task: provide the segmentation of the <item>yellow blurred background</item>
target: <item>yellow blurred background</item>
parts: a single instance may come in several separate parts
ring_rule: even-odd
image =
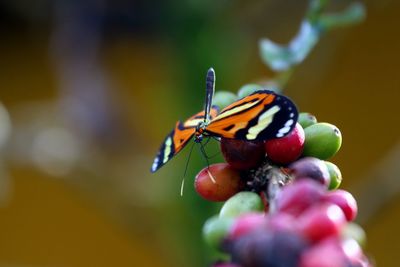
[[[257,41],[264,36],[285,44],[296,33],[307,6],[307,1],[286,0],[220,1],[205,0],[165,1],[128,0],[108,1],[35,1],[0,1],[0,168],[0,266],[206,266],[212,253],[202,244],[201,229],[203,222],[218,211],[218,205],[201,200],[191,185],[194,176],[204,164],[199,154],[194,153],[190,162],[184,197],[179,196],[180,184],[188,153],[184,152],[154,175],[150,174],[149,169],[161,141],[178,119],[184,119],[203,107],[206,70],[211,66],[215,68],[217,76],[216,89],[236,92],[241,85],[269,78],[273,74],[260,60]],[[400,248],[398,237],[400,175],[399,110],[400,88],[400,3],[394,0],[364,1],[367,11],[366,21],[358,25],[326,33],[310,55],[294,72],[284,92],[297,103],[300,110],[314,113],[319,120],[333,123],[341,129],[344,139],[341,151],[333,160],[341,169],[345,178],[341,187],[355,194],[360,208],[359,223],[367,230],[368,240],[367,251],[380,267],[398,266],[397,252]],[[340,10],[351,1],[333,0],[329,10]]]

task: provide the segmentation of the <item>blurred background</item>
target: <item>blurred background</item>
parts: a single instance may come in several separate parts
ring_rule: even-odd
[[[201,239],[201,228],[204,220],[217,212],[218,205],[201,200],[192,187],[193,177],[204,165],[201,155],[194,150],[189,166],[184,197],[179,196],[180,185],[188,155],[188,148],[155,174],[150,174],[149,170],[160,143],[178,119],[184,119],[203,108],[206,69],[213,66],[217,75],[216,89],[236,92],[243,84],[269,79],[273,74],[259,59],[258,40],[264,36],[280,43],[287,43],[297,31],[308,4],[307,0],[218,0],[151,1],[141,0],[93,1],[63,0],[1,0],[0,6],[0,266],[206,266],[212,256]],[[380,267],[398,266],[400,203],[400,144],[399,140],[400,58],[400,2],[394,0],[365,1],[367,16],[364,22],[356,26],[333,30],[324,36],[309,56],[293,73],[284,92],[296,102],[300,110],[314,113],[319,120],[333,123],[341,129],[344,139],[342,150],[333,160],[341,169],[344,177],[342,187],[354,193],[360,205],[359,223],[367,230],[368,241],[367,251]],[[351,1],[333,0],[328,10],[340,10]]]

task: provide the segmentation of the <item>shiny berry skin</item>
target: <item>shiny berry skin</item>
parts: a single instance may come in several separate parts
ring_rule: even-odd
[[[362,227],[355,223],[351,222],[347,224],[341,232],[341,237],[344,239],[353,239],[361,246],[365,246],[366,244],[366,234]]]
[[[262,212],[264,209],[264,204],[261,198],[257,193],[247,191],[243,191],[236,194],[227,200],[222,207],[219,214],[220,217],[232,217],[234,218],[239,216],[239,215],[251,212]]]
[[[295,128],[287,135],[285,137],[268,140],[265,143],[266,152],[269,159],[276,163],[283,164],[288,164],[294,161],[300,157],[302,153],[304,145],[305,139],[304,131],[302,126],[297,122]]]
[[[262,162],[265,157],[265,150],[263,142],[259,142],[247,141],[235,139],[225,138],[221,138],[220,144],[222,153],[227,163],[229,163],[234,169],[241,170],[246,170],[251,169],[257,166]]]
[[[300,262],[298,266],[301,267],[347,267],[351,266],[350,263],[341,247],[340,241],[335,238],[330,238],[315,245],[309,249],[304,252],[301,256]]]
[[[310,157],[306,157],[299,160],[293,163],[288,167],[292,176],[296,179],[308,178],[319,182],[327,187],[330,183],[330,177],[328,169],[324,161],[314,158]]]
[[[334,236],[338,236],[341,230],[347,221],[343,212],[337,205],[331,204],[319,204],[321,203],[314,205],[304,212],[298,219],[299,229],[310,241],[315,242],[319,241],[326,238]]]
[[[305,112],[301,112],[300,114],[299,112],[298,122],[303,128],[307,128],[307,127],[312,125],[318,122],[315,116],[309,113]]]
[[[199,172],[195,178],[195,189],[200,196],[207,200],[212,201],[225,201],[238,192],[243,188],[244,184],[238,172],[229,165],[225,163],[217,163],[204,168]]]
[[[305,128],[305,141],[303,153],[304,156],[309,156],[318,158],[322,160],[328,159],[336,154],[340,148],[342,143],[342,136],[340,130],[334,125],[327,123],[317,123],[312,125]]]
[[[244,214],[235,219],[235,220],[230,229],[228,236],[231,239],[235,239],[240,237],[253,231],[255,231],[259,229],[266,229],[267,224],[267,220],[265,214],[263,213],[253,213],[255,212],[251,213]]]
[[[277,211],[287,213],[293,216],[297,217],[307,209],[314,204],[319,202],[322,198],[325,193],[326,189],[320,184],[310,179],[303,179],[294,182],[284,187],[276,199],[277,203]]]
[[[342,180],[342,175],[340,170],[336,165],[331,162],[327,161],[325,161],[326,166],[327,166],[330,177],[330,183],[328,188],[331,190],[337,189],[340,185]]]
[[[301,254],[308,246],[307,241],[300,235],[290,232],[266,231],[256,231],[239,239],[233,244],[232,253],[232,260],[243,267],[283,267],[296,266],[300,258]]]
[[[358,209],[356,201],[352,194],[344,190],[338,190],[332,191],[328,193],[328,194],[324,196],[324,200],[327,202],[335,204],[339,206],[345,214],[347,221],[353,221],[355,218],[357,214]]]

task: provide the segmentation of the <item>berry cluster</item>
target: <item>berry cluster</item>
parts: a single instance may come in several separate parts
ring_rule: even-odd
[[[200,171],[195,180],[195,189],[205,199],[211,201],[226,201],[222,207],[219,214],[206,221],[203,230],[204,238],[210,246],[228,255],[228,261],[215,263],[215,267],[371,267],[360,246],[364,243],[364,233],[358,225],[352,222],[357,215],[357,203],[349,192],[338,189],[342,178],[339,168],[333,163],[325,161],[335,155],[340,148],[342,139],[341,134],[337,127],[328,123],[318,123],[315,117],[307,113],[300,113],[297,125],[293,131],[285,137],[264,142],[252,142],[221,138],[221,147],[226,163],[213,164]]]

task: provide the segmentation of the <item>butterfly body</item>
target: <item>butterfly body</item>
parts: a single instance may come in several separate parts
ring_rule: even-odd
[[[274,138],[279,138],[288,134],[294,128],[297,121],[298,115],[296,107],[291,100],[272,91],[266,90],[260,90],[255,92],[250,95],[236,101],[226,107],[220,112],[217,106],[211,106],[211,101],[214,90],[214,83],[215,77],[211,75],[209,70],[207,77],[207,88],[205,109],[191,117],[184,122],[178,121],[174,129],[167,136],[162,144],[151,168],[151,172],[155,172],[182,150],[193,137],[194,143],[201,143],[204,137],[218,137],[229,138],[252,141],[262,141]]]

